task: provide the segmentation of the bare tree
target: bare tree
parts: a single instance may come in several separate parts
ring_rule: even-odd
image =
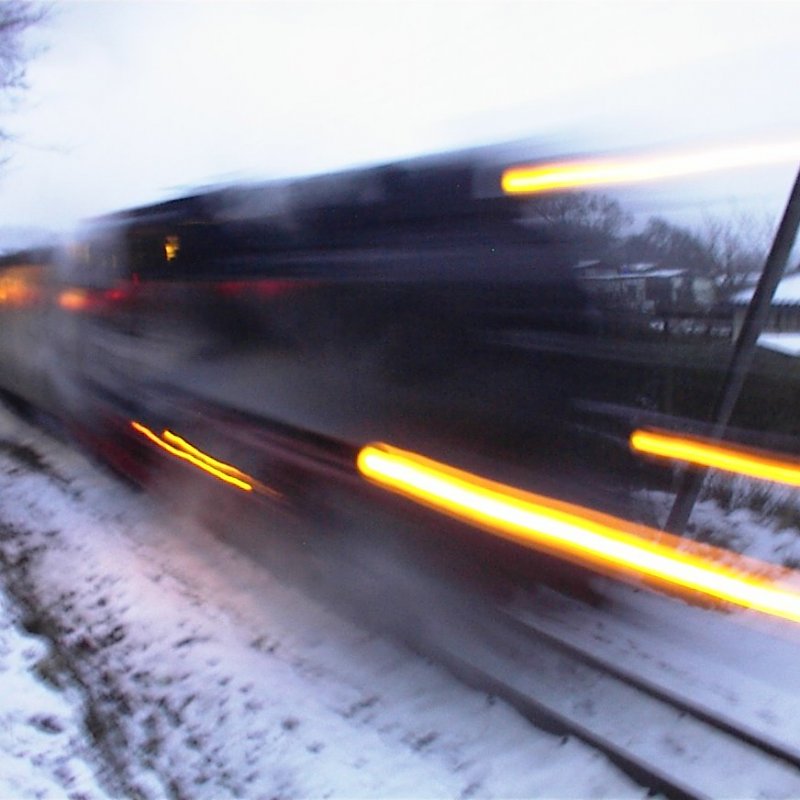
[[[625,243],[625,251],[629,260],[655,261],[667,266],[689,269],[695,274],[712,275],[717,271],[717,263],[705,242],[689,229],[676,225],[660,217],[651,217],[641,232],[629,237]]]
[[[543,196],[531,199],[524,208],[524,217],[529,224],[541,224],[558,227],[577,233],[596,237],[611,242],[632,222],[632,218],[615,199],[604,195],[585,192],[578,192]]]
[[[724,218],[710,217],[705,219],[700,235],[717,265],[721,285],[727,288],[736,288],[747,281],[749,275],[760,270],[763,266],[773,233],[773,222],[766,217],[760,218],[745,211]]]
[[[26,66],[31,53],[24,40],[24,34],[33,26],[42,21],[48,10],[44,5],[26,0],[0,0],[0,99],[7,103],[16,100],[20,94],[26,87]],[[10,138],[7,130],[0,126],[0,141]]]

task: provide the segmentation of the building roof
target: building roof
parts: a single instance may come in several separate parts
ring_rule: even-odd
[[[617,282],[634,281],[643,282],[651,278],[672,278],[684,276],[688,272],[684,269],[654,269],[644,272],[645,271],[632,272],[622,271],[611,274],[595,275],[585,275],[579,277],[584,281],[619,281]]]
[[[641,274],[646,278],[670,278],[682,276],[686,274],[686,269],[654,269],[652,270]]]
[[[648,272],[656,268],[656,262],[635,262],[623,266],[623,271],[630,273],[635,273]]]

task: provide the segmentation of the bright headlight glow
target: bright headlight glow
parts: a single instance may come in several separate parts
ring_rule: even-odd
[[[660,585],[703,595],[800,623],[800,593],[780,584],[780,580],[795,575],[791,571],[745,557],[730,551],[701,544],[592,510],[519,490],[385,444],[369,444],[359,452],[357,466],[362,475],[382,487],[510,540],[616,575],[651,581]]]
[[[633,450],[651,455],[687,462],[695,465],[717,469],[753,478],[781,483],[800,487],[800,463],[747,449],[720,443],[716,443],[698,438],[681,436],[665,432],[638,430],[630,435],[630,445]]]
[[[680,152],[653,156],[607,157],[512,167],[505,170],[501,178],[501,187],[506,194],[515,195],[533,194],[559,190],[628,184],[683,177],[737,168],[760,166],[800,161],[800,139],[778,142],[722,147],[714,149]]]

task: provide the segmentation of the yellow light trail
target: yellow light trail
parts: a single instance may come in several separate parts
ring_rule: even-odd
[[[689,176],[731,169],[800,161],[800,139],[778,142],[733,146],[652,156],[606,157],[511,167],[504,171],[501,178],[501,188],[507,195],[532,194],[559,190],[638,183]]]
[[[165,451],[177,458],[182,459],[222,481],[248,492],[253,491],[253,485],[248,477],[234,468],[229,468],[235,471],[238,475],[230,474],[213,464],[221,464],[195,448],[191,448],[197,455],[174,446],[145,426],[135,421],[131,421],[132,428]],[[183,440],[164,430],[165,437],[169,435],[182,442]]]
[[[687,462],[695,465],[713,468],[757,479],[777,482],[800,487],[800,462],[777,458],[769,454],[709,441],[698,438],[689,438],[664,432],[637,430],[630,435],[630,446],[635,451],[666,458]]]
[[[357,466],[362,475],[382,487],[513,541],[616,574],[648,579],[664,586],[683,589],[800,623],[800,594],[778,584],[779,579],[797,576],[794,572],[739,555],[730,551],[692,541],[585,508],[519,490],[385,444],[372,444],[364,447],[357,456]]]
[[[248,479],[247,475],[231,465],[213,458],[192,445],[184,439],[168,430],[164,430],[162,435],[163,440],[177,447],[187,453],[201,460],[208,465],[232,476],[244,479]]]

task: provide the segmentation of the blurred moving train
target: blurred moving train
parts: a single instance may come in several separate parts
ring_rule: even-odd
[[[513,332],[584,335],[597,321],[570,268],[580,257],[579,246],[566,235],[520,221],[519,201],[475,188],[490,169],[465,157],[429,160],[261,187],[221,189],[94,220],[67,250],[6,259],[2,374],[5,387],[103,440],[114,416],[145,416],[150,409],[137,407],[151,388],[169,386],[306,431],[354,443],[386,438],[409,447],[482,449],[498,446],[521,451],[522,441],[565,420],[567,398],[581,394],[574,386],[585,378],[568,363],[536,368],[539,361],[554,357],[535,346],[509,347],[501,339]]]
[[[672,464],[644,459],[629,447],[630,431],[652,423],[701,434],[711,425],[706,416],[727,364],[732,342],[708,325],[703,336],[670,334],[669,320],[715,319],[720,307],[707,299],[701,309],[688,283],[667,285],[668,310],[658,295],[616,305],[595,287],[615,282],[601,265],[625,258],[615,225],[626,213],[615,199],[576,187],[518,191],[508,185],[508,152],[491,148],[264,185],[225,187],[102,217],[87,224],[67,247],[14,254],[0,259],[0,381],[5,392],[62,420],[80,440],[127,476],[145,483],[165,456],[262,498],[302,505],[308,498],[308,474],[329,470],[375,479],[362,448],[378,441],[371,455],[406,454],[420,466],[440,465],[451,477],[490,476],[485,493],[507,485],[534,491],[523,503],[549,498],[567,515],[574,504],[610,519],[645,521],[631,488],[670,487]],[[736,421],[786,452],[795,452],[800,426],[794,413],[766,431],[761,391],[774,378],[762,374]],[[632,270],[614,284],[629,294],[644,285]],[[671,280],[668,270],[650,270],[651,282]],[[533,545],[563,555],[546,537]],[[607,567],[597,555],[577,560]],[[641,528],[625,535],[659,538]],[[469,523],[469,516],[451,508],[449,514]],[[419,502],[437,508],[436,499],[426,495]]]

